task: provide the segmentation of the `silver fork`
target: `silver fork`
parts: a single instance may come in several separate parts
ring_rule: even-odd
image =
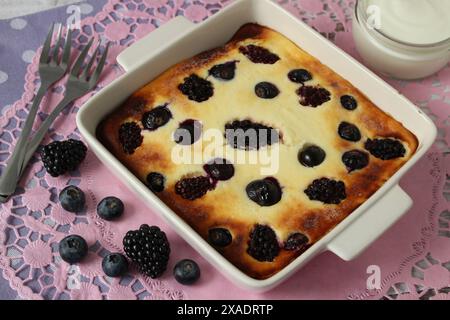
[[[55,26],[52,25],[44,43],[39,63],[39,74],[41,83],[23,127],[22,131],[19,137],[14,150],[9,159],[0,179],[0,202],[6,201],[7,197],[15,191],[17,181],[21,170],[21,166],[26,150],[26,145],[40,104],[46,92],[52,85],[63,77],[67,70],[69,65],[71,46],[71,29],[68,30],[61,59],[59,59],[59,53],[61,45],[63,41],[62,32],[62,25],[59,26],[58,35],[52,54],[50,53],[51,49],[51,44],[54,32]]]

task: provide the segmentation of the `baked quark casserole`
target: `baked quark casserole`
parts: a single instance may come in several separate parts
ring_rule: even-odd
[[[241,27],[229,42],[222,47],[203,52],[172,67],[133,94],[119,107],[105,118],[97,128],[97,136],[107,149],[144,183],[167,205],[227,259],[246,274],[256,279],[264,279],[274,275],[325,235],[373,194],[416,152],[418,139],[399,122],[380,109],[353,85],[279,33],[266,27],[250,23]],[[201,138],[211,129],[222,132],[223,141],[217,144],[226,153],[247,156],[266,150],[277,152],[278,168],[269,174],[262,173],[263,164],[214,157],[181,164],[173,159],[173,150],[183,148],[202,155],[210,145]],[[244,136],[252,130],[263,133],[255,141]]]

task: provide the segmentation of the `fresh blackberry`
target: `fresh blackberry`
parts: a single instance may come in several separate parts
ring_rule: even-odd
[[[225,63],[213,66],[209,71],[209,75],[211,75],[215,78],[223,80],[232,80],[235,76],[236,65],[237,61],[231,61]]]
[[[263,262],[267,261],[270,262],[274,260],[278,256],[280,249],[276,234],[269,226],[257,224],[253,229],[250,234],[248,244],[247,253],[258,261]]]
[[[250,120],[236,120],[225,125],[225,137],[228,143],[233,147],[237,149],[250,150],[258,149],[267,145],[271,145],[279,142],[279,135],[276,129],[262,124],[253,122]]]
[[[203,197],[207,192],[213,188],[213,186],[209,178],[202,176],[190,178],[185,178],[177,182],[175,186],[175,192],[183,198],[187,200],[194,200]]]
[[[300,104],[304,106],[314,107],[315,108],[330,100],[331,93],[327,89],[317,86],[310,86],[303,85],[297,90],[297,94],[300,96]]]
[[[144,224],[137,230],[128,231],[123,240],[124,251],[129,258],[138,265],[140,272],[152,278],[157,278],[163,274],[166,269],[170,254],[170,245],[165,233],[156,226],[149,226]]]
[[[347,122],[343,122],[339,125],[338,129],[338,133],[341,138],[352,142],[356,142],[360,140],[361,139],[361,135],[360,131],[357,126],[354,125]]]
[[[185,78],[183,83],[178,86],[178,89],[191,100],[198,102],[202,102],[206,101],[213,96],[214,92],[214,88],[211,82],[196,75],[193,74]]]
[[[160,106],[155,108],[148,112],[144,113],[143,117],[142,118],[142,123],[145,129],[152,131],[156,130],[161,127],[168,123],[172,116],[171,112],[169,110],[165,104],[164,106]]]
[[[289,251],[298,250],[304,250],[307,245],[309,241],[308,237],[300,232],[297,232],[290,235],[289,236],[284,245],[284,249]]]
[[[293,70],[288,73],[288,77],[292,82],[297,83],[303,83],[312,79],[312,76],[310,72],[304,69],[296,69],[294,70]]]
[[[141,129],[136,122],[126,122],[120,126],[119,131],[119,141],[121,144],[124,152],[128,154],[133,154],[138,147],[142,144],[143,140],[141,133]]]
[[[357,103],[356,99],[352,96],[348,95],[345,95],[341,96],[340,100],[342,107],[350,111],[354,110],[356,109],[358,104]]]
[[[280,60],[279,56],[262,47],[254,45],[250,45],[246,46],[240,46],[239,51],[243,54],[250,60],[254,63],[271,64],[273,64]]]
[[[369,163],[369,157],[368,153],[358,150],[352,150],[344,153],[342,157],[342,161],[346,167],[349,172],[362,169],[366,167]]]
[[[88,148],[79,140],[70,139],[66,141],[55,141],[43,147],[40,153],[42,161],[46,170],[51,176],[56,177],[70,171],[75,170],[84,159]]]
[[[278,88],[273,84],[269,82],[259,82],[255,87],[255,93],[259,98],[266,99],[272,99],[279,95],[280,92]]]
[[[365,144],[365,149],[369,151],[374,157],[384,160],[389,160],[405,156],[406,151],[405,148],[401,142],[393,139],[368,139]]]
[[[310,200],[315,200],[320,201],[326,204],[338,204],[346,198],[346,193],[345,186],[344,182],[330,179],[326,178],[321,178],[313,181],[307,188],[304,192],[308,196]]]

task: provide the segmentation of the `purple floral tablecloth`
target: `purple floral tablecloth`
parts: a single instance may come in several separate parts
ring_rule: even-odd
[[[239,299],[448,299],[450,290],[450,172],[449,168],[450,104],[450,65],[440,72],[424,80],[410,82],[385,79],[431,117],[439,129],[438,138],[431,150],[402,180],[401,185],[414,201],[414,207],[355,261],[345,262],[330,253],[325,253],[316,258],[284,284],[267,293],[258,294],[239,289],[228,281],[173,232],[171,228],[146,207],[103,167],[91,152],[79,170],[71,176],[51,178],[46,174],[39,159],[35,158],[23,178],[16,195],[0,208],[0,298],[55,299]],[[0,22],[0,153],[1,169],[12,149],[20,126],[24,119],[37,84],[37,53],[51,21],[64,22],[79,9],[82,28],[75,35],[74,43],[79,47],[91,36],[110,41],[112,45],[104,75],[99,85],[99,90],[123,72],[115,62],[115,58],[124,48],[177,15],[183,15],[195,22],[201,22],[233,0],[111,0],[95,1],[91,0],[80,5],[78,9],[61,8],[30,16]],[[126,277],[115,279],[105,277],[101,269],[101,257],[109,251],[121,251],[121,239],[126,231],[144,222],[161,226],[167,233],[173,249],[169,269],[181,258],[192,258],[199,262],[202,272],[200,283],[190,287],[184,287],[175,282],[168,271],[159,281],[140,276],[134,269]],[[320,32],[324,36],[358,59],[351,35],[351,13],[355,2],[350,0],[304,0],[294,1],[282,0],[278,3]],[[87,260],[71,267],[60,260],[57,251],[57,242],[68,233],[81,234],[91,246]],[[79,185],[88,194],[88,211],[75,217],[60,209],[56,194],[67,184]],[[75,122],[75,113],[94,92],[81,99],[55,122],[45,142],[70,137],[79,137]],[[95,203],[106,195],[115,195],[122,199],[126,206],[125,217],[117,222],[111,223],[100,220],[95,214]],[[61,97],[63,88],[59,83],[44,100],[39,117],[41,121]],[[381,289],[368,290],[366,284],[370,265],[380,269]]]

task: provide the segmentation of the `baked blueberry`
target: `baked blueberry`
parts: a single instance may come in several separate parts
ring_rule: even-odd
[[[214,88],[211,82],[196,75],[193,74],[183,80],[185,81],[179,85],[178,89],[191,100],[198,102],[202,102],[206,101],[213,96],[214,92]]]
[[[209,191],[213,189],[213,185],[210,180],[210,178],[202,176],[187,178],[182,179],[176,183],[175,188],[175,193],[179,195],[183,198],[187,200],[194,200],[202,197]]]
[[[121,144],[124,152],[128,154],[133,154],[138,147],[142,145],[143,138],[141,134],[141,129],[137,123],[133,122],[126,122],[120,126],[118,134],[119,136],[119,141]]]
[[[208,240],[213,246],[220,247],[225,247],[231,244],[232,242],[232,236],[228,229],[222,228],[213,228],[208,231]]]
[[[342,107],[350,111],[354,110],[356,109],[358,105],[356,99],[352,96],[348,95],[344,95],[342,96],[341,96],[340,100]]]
[[[261,262],[271,262],[278,256],[280,249],[276,234],[269,226],[257,224],[250,233],[248,244],[247,253],[251,256],[257,260]]]
[[[300,104],[304,106],[311,107],[315,108],[330,100],[331,100],[331,93],[327,89],[317,86],[310,86],[302,85],[297,91],[298,96],[299,94],[300,100]]]
[[[209,75],[211,75],[215,78],[223,80],[232,80],[235,76],[236,65],[237,61],[231,61],[225,63],[213,66],[209,71]]]
[[[268,64],[272,64],[276,63],[280,59],[277,55],[262,47],[254,45],[250,45],[246,46],[241,46],[239,49],[240,52],[245,55],[248,59],[254,63]]]
[[[173,274],[175,278],[180,284],[187,285],[191,285],[195,283],[199,279],[201,274],[200,269],[198,265],[195,261],[189,259],[185,259],[178,262],[174,267]]]
[[[361,139],[361,135],[360,131],[357,126],[354,125],[347,122],[342,122],[339,126],[338,131],[339,135],[342,139],[347,140],[352,142],[356,142],[360,140]]]
[[[142,118],[142,123],[145,129],[152,131],[153,131],[167,124],[172,117],[171,113],[167,107],[167,105],[163,106],[160,106],[155,108],[148,112],[144,113],[143,117]]]
[[[97,207],[97,213],[102,219],[110,221],[118,218],[123,214],[124,210],[124,205],[122,201],[116,197],[111,196],[105,198],[100,201]]]
[[[110,253],[103,258],[102,263],[102,268],[105,274],[110,277],[118,277],[122,276],[126,274],[128,270],[128,261],[125,256],[119,253]]]
[[[320,201],[326,204],[338,204],[346,198],[346,194],[345,185],[342,181],[338,181],[326,178],[321,178],[313,181],[307,188],[304,192],[309,198],[311,200],[315,200]]]
[[[225,181],[231,179],[234,175],[235,169],[234,171],[234,166],[230,162],[225,159],[220,159],[218,158],[211,161],[204,165],[204,169],[211,178],[215,180],[221,181]]]
[[[284,245],[284,249],[287,250],[291,251],[296,250],[304,250],[307,245],[309,241],[308,237],[300,232],[297,232],[290,235],[289,236]]]
[[[88,246],[84,238],[78,235],[69,235],[61,240],[59,244],[58,250],[62,260],[70,264],[77,263],[81,261],[88,253]]]
[[[163,191],[165,187],[165,177],[161,174],[157,172],[152,172],[147,175],[146,179],[147,185],[152,192],[154,192],[158,193]]]
[[[312,79],[312,76],[310,72],[304,69],[296,69],[294,70],[293,70],[288,73],[288,77],[292,82],[297,83],[303,83]]]
[[[259,97],[263,99],[272,99],[279,95],[280,92],[278,88],[273,84],[269,82],[259,82],[255,87],[255,94]]]
[[[407,153],[405,148],[401,142],[397,140],[387,138],[389,139],[368,139],[365,144],[365,149],[369,151],[374,157],[384,160],[389,160],[402,157]]]
[[[85,195],[82,190],[75,186],[66,186],[59,194],[59,200],[62,207],[67,211],[75,213],[78,213],[84,210],[85,206]]]
[[[306,167],[314,167],[319,165],[325,160],[326,156],[326,155],[325,151],[321,148],[315,145],[310,145],[312,146],[308,146],[300,151],[298,155],[298,159],[301,164]]]
[[[282,195],[282,191],[280,186],[277,180],[273,178],[267,178],[260,180],[256,180],[248,184],[246,188],[246,192],[250,200],[254,201],[256,203],[261,206],[273,206],[281,200]]]
[[[279,133],[273,128],[247,119],[245,120],[235,120],[226,124],[225,127],[225,136],[228,144],[237,149],[250,150],[258,149],[267,145],[271,145],[279,142]]]
[[[177,144],[186,145],[191,145],[200,139],[202,132],[202,125],[200,121],[190,119],[181,123],[179,127],[174,134],[174,140]]]
[[[368,153],[358,150],[352,150],[344,153],[342,157],[342,161],[346,167],[349,173],[350,172],[362,169],[366,167],[369,163],[369,157]]]

